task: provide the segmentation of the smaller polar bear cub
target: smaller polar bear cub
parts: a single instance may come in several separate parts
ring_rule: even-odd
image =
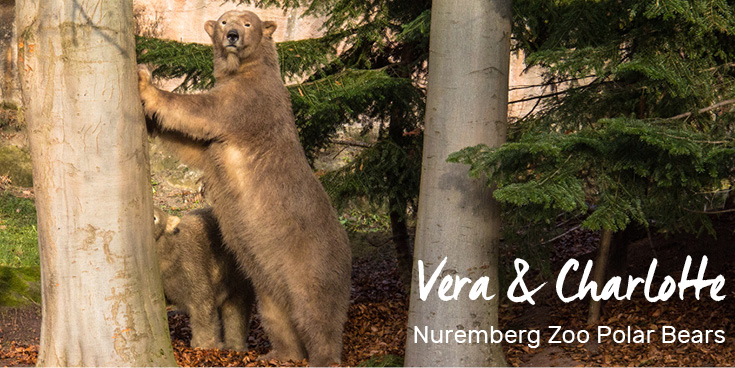
[[[188,314],[192,333],[191,346],[202,348],[223,348],[246,352],[252,306],[255,298],[251,283],[238,268],[234,255],[223,244],[218,224],[209,208],[192,211],[181,218],[167,214],[158,208],[154,208],[154,236],[165,295],[167,300]]]

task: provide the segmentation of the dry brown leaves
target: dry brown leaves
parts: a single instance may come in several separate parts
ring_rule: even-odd
[[[550,298],[534,306],[525,306],[512,303],[501,304],[500,319],[501,327],[516,329],[540,328],[543,332],[541,347],[531,348],[524,344],[508,344],[503,347],[509,364],[516,366],[532,364],[582,366],[735,366],[735,313],[735,294],[730,284],[726,284],[726,299],[722,302],[714,302],[703,298],[697,301],[690,292],[683,301],[677,299],[666,302],[650,303],[639,294],[631,301],[607,302],[601,324],[616,329],[635,328],[660,330],[665,324],[681,329],[723,329],[727,336],[724,344],[663,343],[658,332],[651,343],[615,343],[609,339],[597,344],[597,326],[585,326],[587,307],[586,302],[563,303],[556,298]],[[354,265],[352,279],[352,298],[344,336],[343,365],[354,366],[371,357],[390,354],[403,357],[405,344],[408,302],[406,293],[399,279],[394,259],[380,260],[357,260]],[[189,347],[190,333],[186,316],[177,312],[169,312],[169,320],[174,350],[178,365],[186,366],[305,366],[306,362],[257,361],[258,356],[267,352],[270,347],[257,318],[253,320],[248,353],[213,349],[193,349]],[[38,346],[20,341],[10,343],[0,351],[0,366],[34,365]],[[547,325],[559,325],[566,329],[590,331],[591,338],[589,343],[553,344],[548,343],[551,332]],[[724,273],[727,280],[735,280],[735,268],[730,264],[715,272]],[[528,316],[534,314],[546,317],[542,323]]]
[[[349,308],[347,322],[343,339],[343,365],[353,366],[375,355],[403,355],[406,336],[407,308],[407,298],[395,267],[395,261],[384,260],[382,261],[358,261],[354,263],[352,279],[352,302]],[[269,345],[257,317],[253,321],[249,343],[251,350],[245,353],[216,350],[192,349],[187,346],[191,336],[186,317],[182,313],[169,313],[169,321],[174,349],[178,363],[182,366],[305,366],[307,361],[258,361],[256,357],[267,352]]]
[[[29,346],[15,341],[11,341],[10,346],[0,350],[0,364],[7,366],[35,366],[38,352],[38,345],[31,345]]]

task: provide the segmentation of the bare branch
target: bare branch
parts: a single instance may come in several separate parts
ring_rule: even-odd
[[[683,209],[686,211],[692,213],[703,214],[708,215],[719,214],[735,212],[735,209],[729,209],[713,211],[706,211],[694,210],[686,208]]]
[[[544,241],[538,244],[538,246],[539,246],[551,243],[557,240],[574,231],[578,230],[581,226],[582,225],[578,225],[571,228],[563,233],[552,238],[546,241]]]
[[[335,144],[343,145],[348,146],[353,146],[358,147],[369,148],[373,146],[373,144],[369,143],[356,141],[340,140],[332,140],[331,142]]]
[[[530,85],[520,85],[513,87],[509,88],[509,91],[542,87],[545,87],[564,83],[583,80],[592,78],[596,78],[598,76],[593,74],[593,75],[565,79],[554,81],[546,81],[542,83],[538,84]]]
[[[735,103],[735,99],[728,99],[730,100],[725,100],[717,103],[708,107],[700,109],[695,113],[699,114],[713,110],[723,106],[729,105]],[[670,120],[674,120],[683,118],[687,118],[693,114],[693,112],[687,112],[668,118]]]

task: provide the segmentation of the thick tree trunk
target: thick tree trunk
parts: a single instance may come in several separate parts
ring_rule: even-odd
[[[43,299],[41,337],[38,364],[42,366],[170,366],[175,364],[168,331],[161,282],[152,242],[152,207],[147,143],[142,111],[138,94],[132,18],[132,0],[92,2],[73,0],[22,0],[17,3],[16,21],[18,27],[22,88],[32,155],[37,210]]]
[[[499,209],[484,181],[469,179],[467,167],[446,162],[448,155],[465,147],[482,143],[493,147],[504,143],[506,127],[511,10],[511,1],[470,0],[458,7],[455,1],[435,0],[432,5],[428,93],[418,220],[414,259],[414,268],[419,260],[423,261],[427,280],[446,256],[447,262],[440,277],[449,276],[469,277],[475,280],[486,275],[491,279],[488,295],[497,293],[499,229]],[[465,285],[457,300],[442,301],[438,296],[438,280],[425,302],[419,298],[418,269],[414,269],[409,313],[406,366],[502,366],[506,364],[500,345],[491,343],[457,343],[454,339],[438,344],[415,339],[415,328],[438,331],[463,329],[489,331],[491,327],[498,327],[498,295],[490,301],[468,299],[469,286]]]

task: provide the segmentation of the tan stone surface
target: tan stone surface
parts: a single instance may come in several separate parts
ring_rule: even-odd
[[[510,57],[509,96],[508,116],[511,123],[514,119],[521,119],[532,110],[537,103],[537,99],[514,103],[512,102],[526,99],[543,94],[544,89],[539,86],[543,81],[541,73],[542,69],[538,67],[533,67],[526,71],[525,56],[521,51],[517,53],[512,53]],[[539,104],[533,112],[538,112],[542,106]]]
[[[185,42],[210,43],[209,39],[202,25],[208,20],[217,19],[223,13],[230,10],[249,10],[255,12],[263,20],[271,20],[277,22],[278,28],[274,35],[275,42],[318,37],[323,23],[322,18],[308,17],[302,17],[303,10],[291,10],[285,11],[279,8],[269,8],[263,9],[245,5],[239,5],[235,2],[218,0],[135,0],[135,6],[142,9],[147,21],[152,22],[159,21],[160,37]]]

